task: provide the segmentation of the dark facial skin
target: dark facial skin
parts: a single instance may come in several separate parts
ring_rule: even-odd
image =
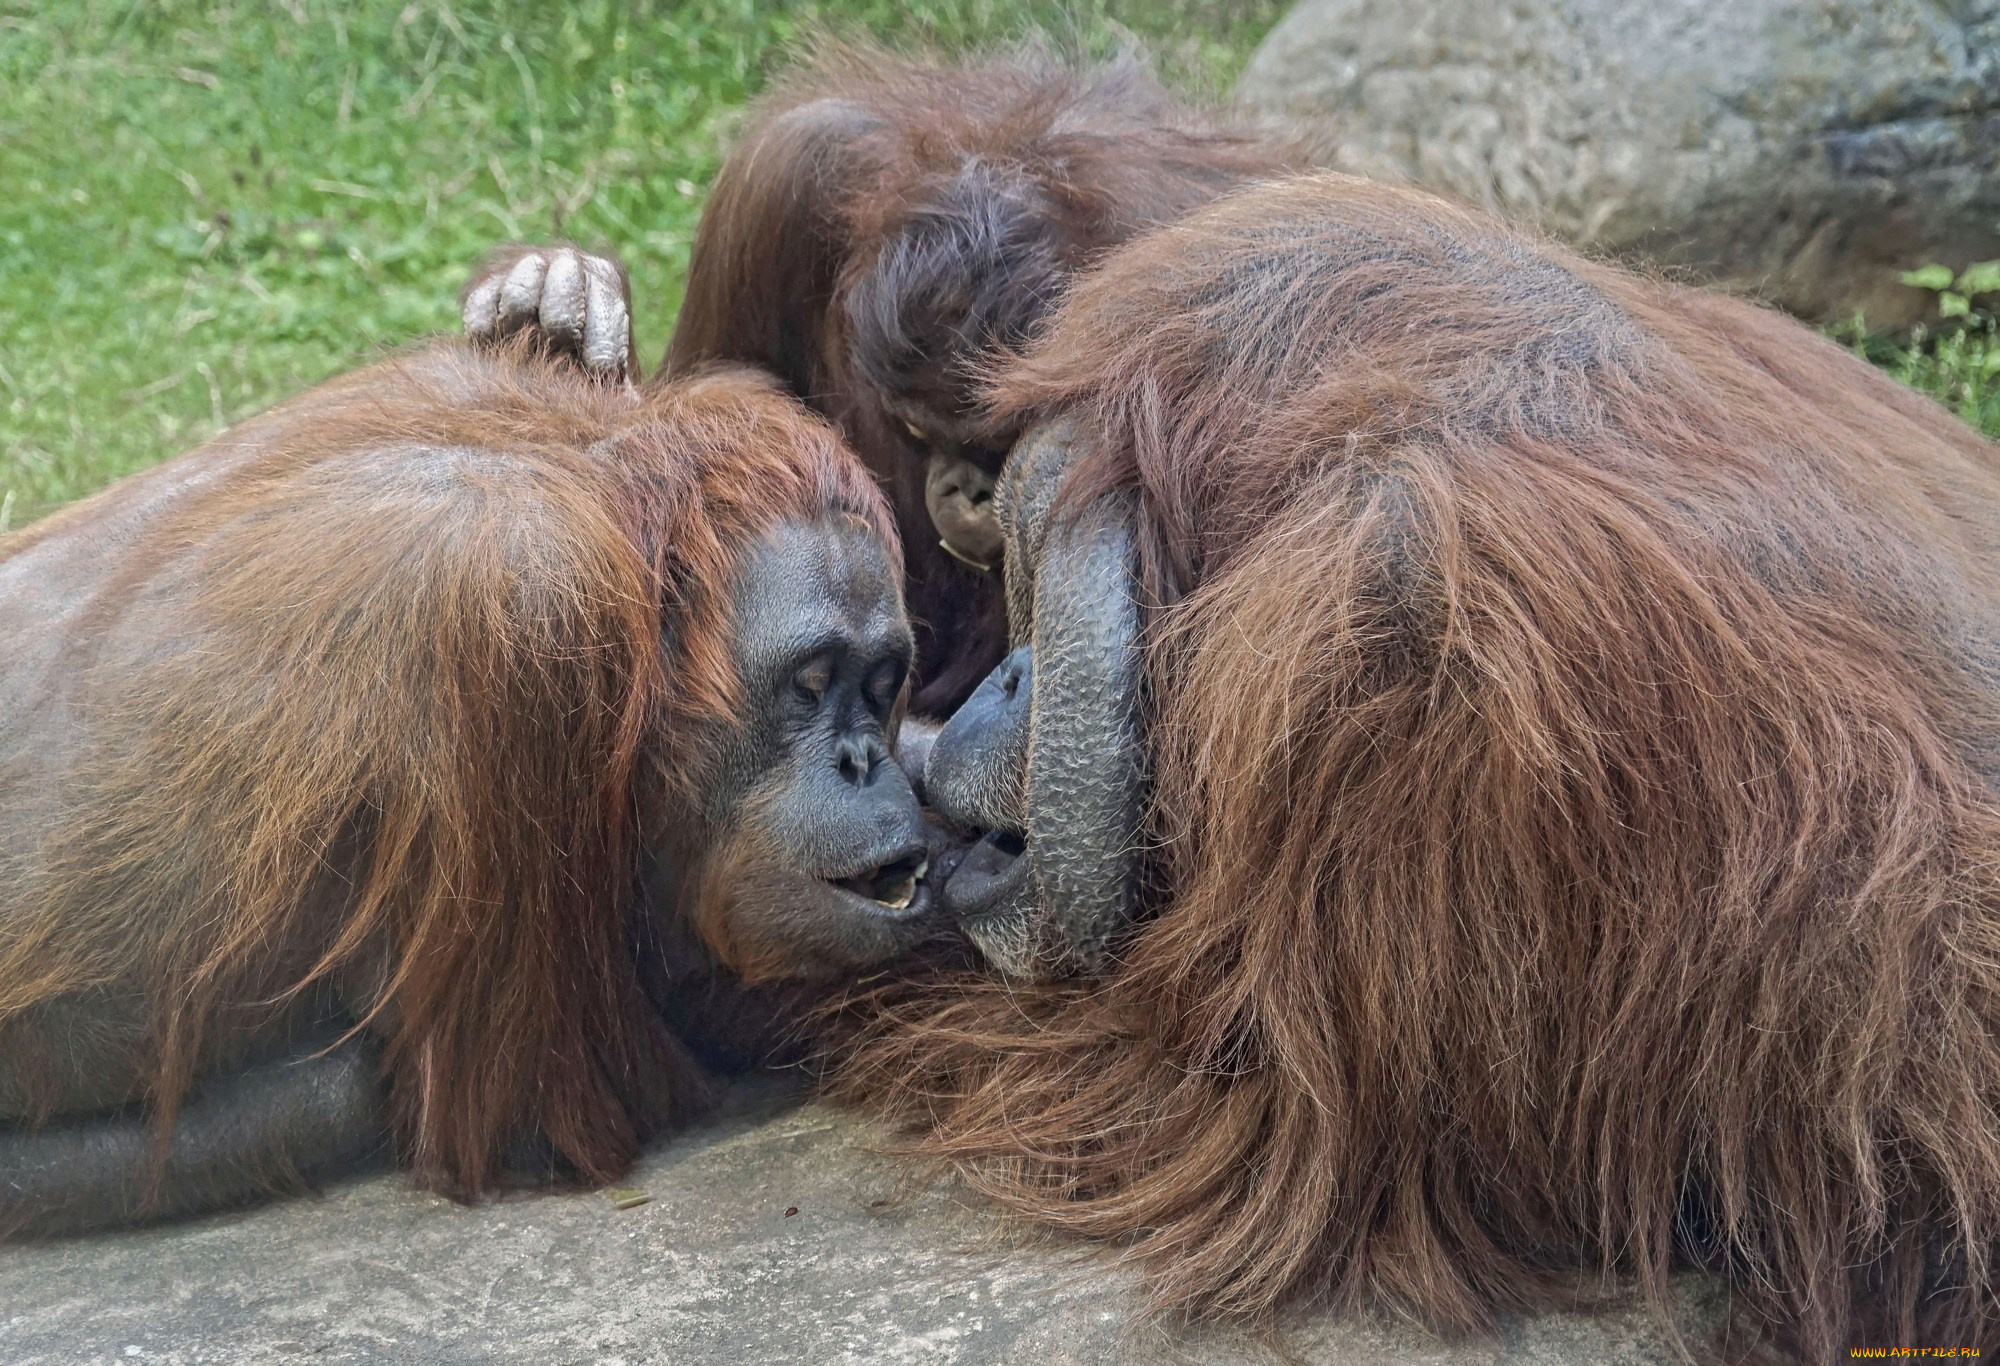
[[[1030,707],[1033,691],[1033,647],[1023,646],[1011,652],[932,739],[925,760],[926,793],[940,815],[959,826],[985,832],[956,866],[939,895],[945,912],[977,938],[988,937],[987,923],[1007,917],[1021,894],[1030,863],[1021,857],[1026,833],[1025,782],[1028,763]]]
[[[988,444],[988,435],[964,420],[943,413],[910,395],[889,395],[884,400],[891,417],[926,453],[926,505],[944,550],[981,571],[997,569],[1003,556],[1004,539],[993,499],[1005,452]]]
[[[992,507],[994,475],[969,459],[934,453],[926,461],[926,505],[944,548],[955,557],[977,569],[991,571],[1000,565],[1004,544]]]
[[[993,965],[1012,976],[1036,978],[1097,969],[1136,907],[1144,786],[1140,717],[1140,665],[1130,505],[1113,496],[1058,522],[1051,512],[1076,450],[1069,426],[1057,424],[1029,433],[1015,448],[994,497],[997,524],[1006,537],[1010,631],[1015,648],[931,740],[924,767],[925,797],[944,818],[984,835],[951,871],[940,895],[944,908]]]
[[[732,653],[741,690],[742,721],[701,738],[697,828],[662,833],[681,853],[666,862],[690,870],[680,890],[692,921],[727,964],[749,981],[849,972],[891,956],[929,935],[932,897],[926,874],[933,837],[889,741],[914,647],[893,571],[880,544],[858,522],[838,516],[778,527],[748,553],[733,584]]]
[[[941,909],[993,967],[1012,977],[1031,979],[1061,974],[1069,951],[1052,905],[1045,904],[1033,872],[1048,851],[1040,848],[1029,854],[1027,797],[1033,693],[1033,646],[1020,646],[1007,657],[932,738],[922,775],[926,799],[940,817],[975,837],[962,855],[945,863],[938,898]]]

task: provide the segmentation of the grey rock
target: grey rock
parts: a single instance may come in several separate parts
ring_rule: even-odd
[[[1899,326],[1921,316],[1930,296],[1899,283],[1899,272],[1937,260],[1956,267],[2000,254],[2000,0],[1304,0],[1273,30],[1247,66],[1236,93],[1248,111],[1305,127],[1329,165],[1367,175],[1413,180],[1531,222],[1593,251],[1638,258],[1764,296],[1806,317]]]
[[[1262,1337],[1219,1328],[1171,1330],[1141,1314],[1129,1275],[1073,1251],[1000,1238],[995,1216],[936,1189],[878,1207],[898,1190],[896,1168],[866,1150],[882,1133],[844,1112],[771,1094],[753,1090],[733,1115],[654,1151],[630,1178],[652,1201],[620,1212],[603,1193],[524,1197],[467,1209],[414,1191],[392,1172],[338,1183],[321,1197],[281,1201],[242,1213],[70,1242],[0,1247],[0,1359],[17,1366],[57,1363],[454,1363],[671,1362],[683,1366],[735,1363],[1140,1363],[1144,1366],[1419,1363],[1443,1366],[1666,1362],[1676,1360],[1655,1322],[1636,1312],[1510,1320],[1493,1340],[1446,1344],[1404,1325],[1312,1315]],[[1704,1282],[1677,1282],[1691,1335],[1713,1319],[1718,1296]]]

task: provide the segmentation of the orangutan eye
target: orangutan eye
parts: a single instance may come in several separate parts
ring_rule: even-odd
[[[871,709],[879,716],[886,716],[893,707],[902,688],[906,670],[904,661],[892,658],[884,660],[872,670],[865,685],[865,689]]]
[[[800,699],[816,705],[823,699],[831,684],[833,671],[832,661],[824,657],[817,657],[808,662],[793,675],[793,689]]]

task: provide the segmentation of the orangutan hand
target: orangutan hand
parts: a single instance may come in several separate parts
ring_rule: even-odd
[[[549,355],[574,359],[591,377],[618,384],[633,383],[630,287],[622,268],[613,260],[564,245],[544,247],[513,246],[501,249],[473,276],[462,296],[462,320],[466,336],[476,343],[496,343],[529,332]]]

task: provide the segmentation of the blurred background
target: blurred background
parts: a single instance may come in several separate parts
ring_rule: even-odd
[[[1502,108],[1459,78],[1468,66],[1397,5],[1378,4],[1374,37],[1355,20],[1356,0],[1292,8],[1282,0],[934,0],[796,4],[725,0],[688,4],[278,0],[0,0],[0,527],[18,525],[385,349],[456,323],[456,291],[481,254],[500,241],[565,237],[615,251],[632,269],[640,356],[649,366],[664,351],[703,194],[739,112],[806,36],[819,30],[959,52],[1036,35],[1086,56],[1141,46],[1169,85],[1202,99],[1227,99],[1266,35],[1261,84],[1244,102],[1283,115],[1296,94],[1328,112],[1330,161],[1426,178],[1509,210],[1563,218],[1568,188],[1549,167],[1598,169],[1639,159],[1637,180],[1657,185],[1642,139],[1608,155],[1563,134],[1555,154],[1535,150],[1551,120]],[[1869,290],[1813,291],[1819,256],[1799,258],[1813,319],[1992,432],[2000,433],[2000,357],[1990,305],[2000,304],[2000,265],[1953,246],[1959,260],[1865,261],[1865,269],[1924,305],[1887,332],[1848,306]],[[1353,54],[1325,44],[1421,44],[1457,84],[1412,88],[1406,55],[1375,56],[1401,83],[1361,82]],[[1499,76],[1503,104],[1547,79],[1552,39],[1501,33],[1532,59]],[[1662,115],[1678,143],[1661,154],[1701,169],[1735,155],[1720,132],[1693,139]],[[1615,216],[1593,221],[1586,190],[1573,238],[1611,250]],[[1733,241],[1747,230],[1697,195],[1691,209]],[[1775,219],[1791,212],[1739,197],[1730,212]],[[1628,218],[1669,211],[1622,191]],[[1623,114],[1595,115],[1572,99],[1571,116],[1610,126]]]

